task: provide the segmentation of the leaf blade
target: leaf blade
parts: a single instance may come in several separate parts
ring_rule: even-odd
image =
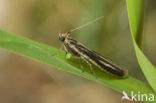
[[[125,91],[129,96],[132,90],[135,94],[136,93],[139,91],[142,93],[147,93],[147,94],[151,93],[155,94],[154,93],[150,87],[146,84],[130,76],[129,76],[126,78],[122,79],[114,77],[106,73],[95,67],[92,68],[94,68],[98,78],[97,79],[93,76],[88,67],[85,63],[84,65],[85,69],[86,69],[84,73],[82,73],[80,67],[75,59],[71,58],[70,60],[67,60],[65,56],[63,51],[61,51],[61,54],[60,54],[55,57],[51,57],[50,55],[55,53],[58,52],[58,49],[39,43],[35,42],[25,38],[14,35],[10,33],[5,32],[0,30],[0,47],[8,50],[15,53],[28,57],[32,59],[37,60],[44,63],[49,64],[58,68],[65,71],[70,72],[77,75],[91,80],[114,89],[120,92]],[[132,84],[134,85],[131,85]]]
[[[142,0],[127,0],[127,4],[129,20],[131,31],[131,33],[132,37],[135,50],[138,61],[139,64],[147,80],[151,86],[154,90],[155,92],[156,90],[156,77],[155,79],[156,73],[156,69],[150,61],[146,57],[141,50],[142,48],[142,37],[144,17],[144,2],[146,1]]]

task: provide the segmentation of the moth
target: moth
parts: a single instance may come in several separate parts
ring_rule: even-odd
[[[63,46],[67,54],[68,52],[70,53],[74,56],[80,58],[81,58],[89,65],[90,69],[95,76],[96,76],[96,74],[93,69],[92,66],[93,65],[97,66],[100,69],[104,71],[119,77],[123,77],[127,76],[128,72],[129,71],[125,70],[114,64],[110,61],[104,58],[103,56],[96,52],[86,47],[86,46],[75,40],[70,37],[72,31],[74,31],[81,28],[94,22],[104,17],[100,17],[86,24],[72,30],[68,32],[63,34],[59,34],[59,39],[62,43],[63,41]],[[84,69],[81,65],[81,67],[84,72]]]

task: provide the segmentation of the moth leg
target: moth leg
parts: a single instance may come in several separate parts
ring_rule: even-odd
[[[65,50],[65,55],[67,55],[68,51],[68,50],[64,44],[63,46]]]
[[[77,58],[82,71],[82,74],[84,72],[84,68],[81,62],[79,57],[73,56],[76,60]]]
[[[78,61],[82,70],[82,74],[84,71],[84,67],[83,67],[81,62],[79,58]]]
[[[91,71],[96,78],[97,78],[96,74],[93,69],[91,63],[89,63],[89,61],[87,59],[83,58],[83,59],[89,66]]]

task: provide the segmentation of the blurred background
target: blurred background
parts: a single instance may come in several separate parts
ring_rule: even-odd
[[[100,16],[104,16],[104,18],[84,28],[80,31],[74,32],[72,36],[75,39],[81,42],[90,48],[98,52],[107,58],[120,65],[120,66],[129,70],[129,75],[146,82],[146,81],[139,67],[136,59],[131,37],[130,32],[128,20],[126,4],[126,0],[0,0],[0,29],[28,38],[32,40],[52,46],[58,48],[60,47],[61,43],[58,39],[58,34],[60,30],[63,33],[68,31],[76,27],[86,23]],[[17,55],[6,50],[0,49],[0,103],[120,103],[121,101],[122,94],[111,89],[91,81],[74,75],[60,70],[51,66],[33,60],[22,56]],[[145,13],[144,36],[144,52],[151,62],[156,66],[156,42],[155,38],[156,28],[156,2],[153,0],[147,0],[146,3]]]

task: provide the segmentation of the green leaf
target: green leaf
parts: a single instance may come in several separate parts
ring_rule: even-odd
[[[129,20],[131,31],[133,42],[136,54],[138,61],[139,64],[147,80],[151,86],[154,90],[155,92],[156,90],[156,69],[148,59],[143,53],[140,48],[142,48],[142,34],[143,30],[144,16],[144,2],[146,1],[142,0],[127,0],[127,6],[128,10]]]
[[[95,70],[97,77],[96,79],[94,75],[93,76],[87,64],[83,63],[83,67],[85,68],[85,71],[82,73],[80,66],[77,60],[72,57],[70,59],[66,59],[65,52],[61,51],[60,51],[58,55],[54,56],[51,55],[53,55],[60,50],[57,49],[52,47],[39,43],[32,41],[22,37],[17,36],[13,34],[5,32],[0,30],[0,47],[6,49],[10,51],[33,59],[56,67],[60,69],[77,75],[91,80],[97,82],[101,84],[109,87],[120,92],[124,91],[129,95],[130,95],[132,90],[135,93],[139,93],[137,92],[149,94],[152,93],[155,95],[156,95],[150,87],[150,86],[130,76],[129,76],[125,78],[118,78],[104,72],[94,66],[93,67],[94,71]]]

